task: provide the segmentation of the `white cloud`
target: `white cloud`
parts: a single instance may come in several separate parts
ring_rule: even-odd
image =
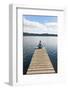
[[[57,23],[45,23],[43,24],[38,22],[30,21],[24,18],[24,32],[35,33],[57,33]]]
[[[57,23],[55,22],[49,22],[51,23],[46,23],[47,28],[49,33],[57,34]]]
[[[24,32],[37,33],[44,33],[45,32],[46,34],[47,29],[46,25],[44,25],[38,22],[35,22],[24,19]]]

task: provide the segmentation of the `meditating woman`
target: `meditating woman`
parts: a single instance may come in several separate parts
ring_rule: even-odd
[[[41,39],[39,42],[38,48],[41,49],[42,48]]]

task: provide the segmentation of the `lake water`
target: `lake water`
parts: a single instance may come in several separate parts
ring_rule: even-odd
[[[32,56],[36,48],[39,43],[40,39],[41,40],[42,46],[46,48],[47,51],[49,56],[54,68],[56,73],[57,73],[57,36],[24,36],[23,41],[23,74],[26,74],[27,71],[30,63],[31,61]]]

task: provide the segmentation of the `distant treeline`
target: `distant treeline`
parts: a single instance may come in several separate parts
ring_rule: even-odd
[[[44,33],[40,34],[31,33],[27,33],[23,32],[23,35],[26,36],[57,36],[57,34],[50,34],[46,33],[42,34]]]

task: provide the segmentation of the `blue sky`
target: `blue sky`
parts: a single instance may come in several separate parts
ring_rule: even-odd
[[[25,15],[24,18],[26,18],[28,20],[41,23],[46,23],[53,22],[57,22],[57,16],[35,16],[29,15]]]
[[[23,17],[24,23],[24,32],[33,33],[46,33],[57,34],[57,16],[42,16],[28,15],[24,15],[24,19]]]

